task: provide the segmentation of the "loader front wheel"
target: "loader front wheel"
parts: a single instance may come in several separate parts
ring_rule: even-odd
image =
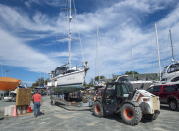
[[[98,117],[103,117],[104,116],[104,112],[102,104],[98,101],[95,101],[92,107],[93,114]]]
[[[128,104],[124,104],[121,109],[121,116],[123,121],[127,124],[132,125],[136,125],[141,121],[142,115],[141,108],[139,107],[135,107],[134,105],[130,104],[126,103]]]
[[[161,112],[157,111],[153,114],[149,114],[143,115],[143,118],[150,121],[156,120],[158,117],[158,116],[160,113]]]
[[[161,113],[158,111],[157,111],[153,114],[152,120],[155,120],[159,117],[157,116]]]

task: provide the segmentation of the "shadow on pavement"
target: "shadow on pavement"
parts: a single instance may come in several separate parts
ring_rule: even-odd
[[[118,114],[112,114],[114,115],[105,116],[104,118],[111,120],[115,120],[121,123],[125,124],[122,119],[120,115]],[[96,116],[95,115],[95,117],[96,117]]]
[[[100,117],[103,118],[111,120],[114,120],[121,123],[125,124],[127,123],[124,123],[124,122],[119,114],[114,114],[112,115],[108,115],[104,117]],[[93,113],[91,114],[95,117],[98,117],[93,114]]]
[[[113,115],[105,116],[104,118],[111,120],[115,120],[121,123],[125,124],[127,123],[124,123],[120,115],[119,114],[115,114]],[[142,117],[141,121],[139,122],[146,123],[153,121],[151,119],[147,119],[147,117]],[[97,117],[93,114],[91,114],[95,117]]]

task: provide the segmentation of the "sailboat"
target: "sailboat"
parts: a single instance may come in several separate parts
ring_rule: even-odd
[[[158,56],[159,66],[160,74],[159,72],[160,76],[160,83],[170,83],[175,82],[173,83],[179,82],[179,62],[175,60],[174,56],[173,45],[172,39],[171,30],[169,30],[170,41],[171,47],[172,56],[172,60],[171,64],[165,67],[164,68],[162,72],[161,71],[160,58],[159,49],[160,51],[158,41],[158,36],[156,24],[155,23],[156,34],[156,38],[158,49]]]
[[[171,30],[169,30],[170,38],[171,45],[172,55],[172,63],[164,68],[164,69],[161,76],[162,80],[161,78],[161,82],[179,82],[179,62],[175,60],[174,55],[173,46],[172,39]]]
[[[71,48],[72,40],[71,23],[73,18],[72,15],[72,1],[70,0],[68,0],[69,11],[68,12],[68,45],[68,54],[69,52],[68,59],[68,63],[62,66],[56,68],[55,70],[51,71],[50,75],[50,79],[48,83],[47,84],[48,87],[78,87],[82,87],[85,81],[86,74],[89,68],[88,67],[87,62],[84,62],[84,64],[80,66],[77,66],[73,67],[71,61]]]

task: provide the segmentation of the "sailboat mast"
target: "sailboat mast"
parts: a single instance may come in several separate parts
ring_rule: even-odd
[[[159,70],[159,78],[161,82],[161,68],[160,55],[160,48],[158,40],[158,33],[157,28],[157,24],[155,22],[155,27],[156,37],[156,41],[158,54],[158,58]]]
[[[95,60],[96,64],[96,69],[97,67],[98,62],[97,64],[98,59],[97,61],[98,56],[98,52],[99,40],[99,27],[97,25],[97,30],[96,34],[97,36],[96,49],[96,62]],[[97,72],[98,79],[97,80],[99,84],[100,79],[99,72]]]
[[[70,68],[71,66],[71,45],[72,37],[71,28],[72,14],[72,9],[70,8],[72,8],[71,4],[71,0],[69,0],[69,16],[68,14],[69,18],[69,26],[68,39],[68,45],[69,55],[68,62]]]
[[[173,63],[175,59],[174,58],[174,57],[173,44],[172,40],[171,29],[169,29],[170,40],[171,44],[172,54],[172,61]]]

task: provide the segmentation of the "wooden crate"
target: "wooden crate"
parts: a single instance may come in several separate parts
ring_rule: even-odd
[[[30,103],[32,98],[31,89],[27,88],[18,88],[16,94],[16,106],[30,105]]]

